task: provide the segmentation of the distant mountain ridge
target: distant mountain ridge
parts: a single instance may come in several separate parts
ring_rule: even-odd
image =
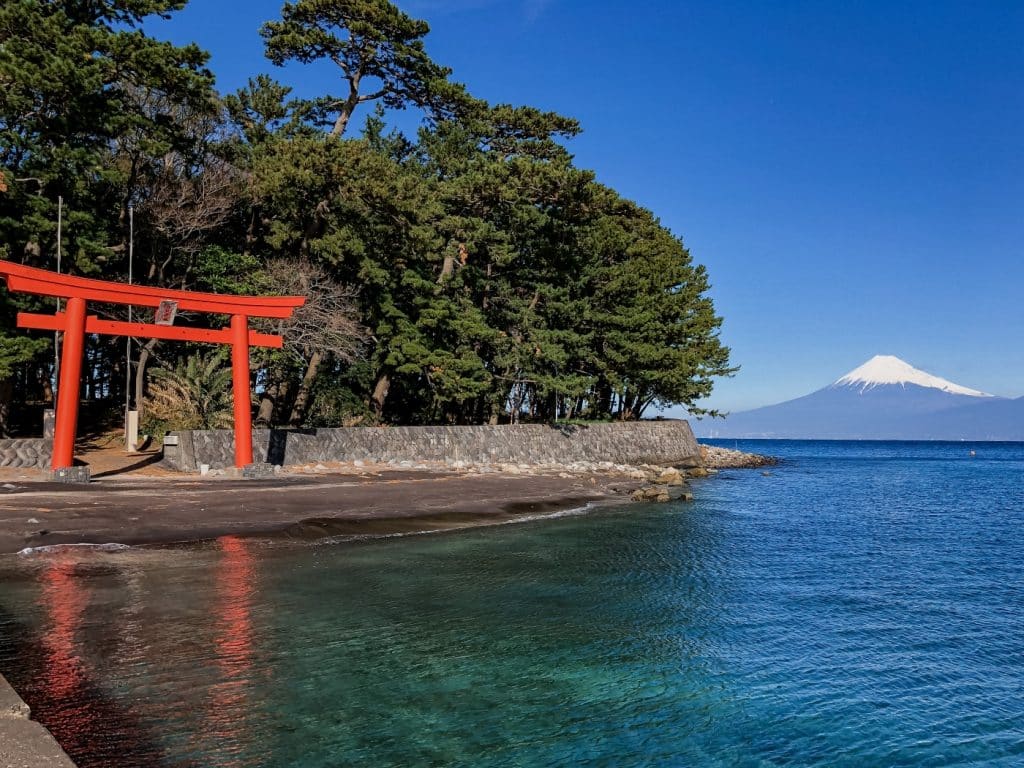
[[[836,380],[833,384],[803,397],[781,403],[731,415],[724,419],[703,419],[695,425],[698,437],[800,439],[970,440],[1024,440],[1024,398],[1006,399],[963,386],[918,369],[892,355],[878,355]]]

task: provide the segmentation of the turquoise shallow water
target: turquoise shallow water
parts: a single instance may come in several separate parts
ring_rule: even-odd
[[[788,459],[765,475],[758,470],[729,471],[695,485],[696,503],[627,507],[501,527],[379,541],[298,546],[227,538],[201,547],[51,553],[0,560],[0,668],[82,766],[442,766],[1024,766],[1024,444],[738,443]]]

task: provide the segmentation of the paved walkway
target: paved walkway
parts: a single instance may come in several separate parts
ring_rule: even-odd
[[[29,707],[25,704],[4,678],[0,675],[0,768],[75,768],[74,764],[52,736],[42,725],[30,719]]]

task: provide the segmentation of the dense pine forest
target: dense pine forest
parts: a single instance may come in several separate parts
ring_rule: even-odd
[[[154,39],[144,20],[180,10],[186,2],[167,0],[9,0],[0,6],[0,258],[66,273],[125,282],[130,266],[136,283],[233,294],[304,294],[308,304],[282,327],[285,349],[252,351],[256,424],[289,426],[497,423],[567,419],[636,419],[674,403],[696,411],[717,377],[733,373],[711,299],[707,273],[652,213],[596,181],[594,172],[576,167],[566,145],[581,129],[573,119],[527,106],[496,105],[469,91],[427,53],[428,26],[384,0],[295,0],[261,28],[269,70],[294,63],[333,67],[336,87],[314,99],[294,98],[288,83],[258,72],[236,93],[219,93],[203,50]],[[149,430],[230,425],[230,374],[222,351],[200,345],[138,340],[127,365],[125,339],[95,336],[88,341],[82,396],[97,414],[119,414],[127,401]],[[53,400],[54,337],[13,327],[17,310],[53,311],[53,299],[0,294],[0,432],[38,432],[37,412]],[[388,119],[401,109],[416,117],[417,131],[402,133]],[[125,320],[126,308],[99,305],[90,312]],[[184,313],[178,324],[205,322]]]

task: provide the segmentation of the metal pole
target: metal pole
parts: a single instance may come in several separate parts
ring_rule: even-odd
[[[136,450],[135,442],[137,438],[137,420],[133,423],[131,412],[131,383],[132,379],[131,360],[131,337],[127,335],[126,340],[125,400],[125,429],[124,433],[126,450],[132,452]],[[133,282],[134,221],[134,208],[130,203],[128,207],[129,221],[128,267],[128,283],[130,286]],[[128,304],[128,322],[132,322],[132,305]]]
[[[126,423],[126,436],[127,434],[127,414],[130,409],[131,371],[131,336],[126,337],[126,384],[125,401]],[[134,243],[133,206],[129,205],[128,209],[129,217],[128,271],[128,285],[133,284],[133,247]],[[128,323],[132,322],[132,307],[129,303],[128,308]]]
[[[62,196],[58,196],[57,242],[56,248],[57,264],[57,273],[61,274],[62,250]],[[59,383],[60,365],[60,333],[55,331],[54,342],[55,359],[54,376],[54,388],[56,389]],[[60,297],[56,297],[56,310],[59,315],[61,306]],[[54,408],[56,408],[56,392],[54,392]]]

